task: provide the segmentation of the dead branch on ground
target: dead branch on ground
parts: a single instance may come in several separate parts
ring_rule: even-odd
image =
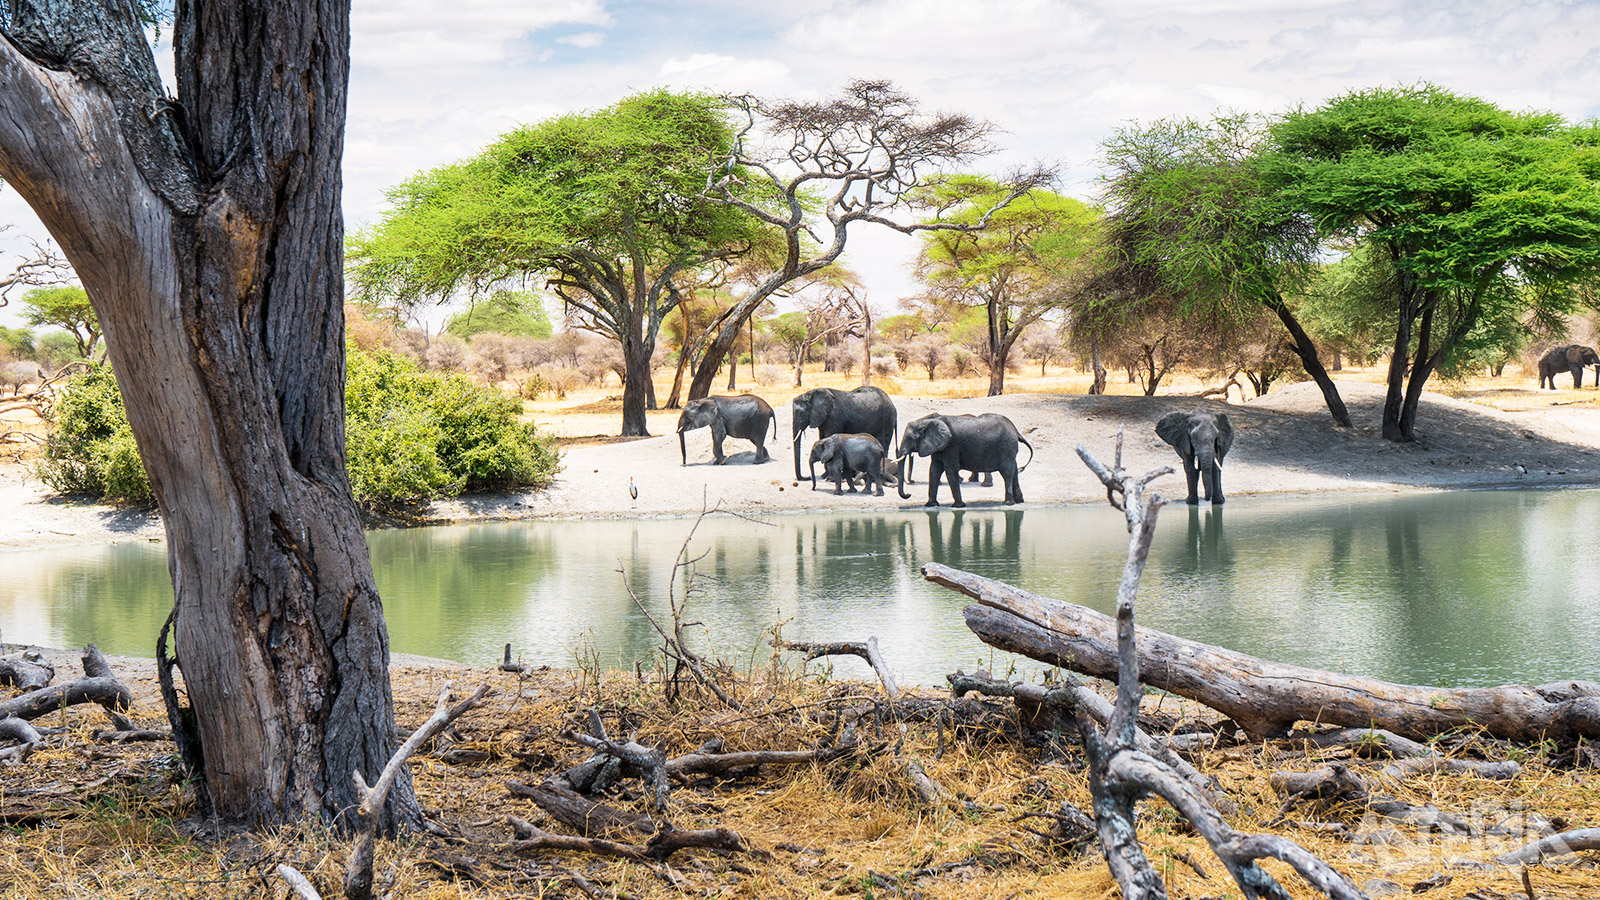
[[[451,685],[448,681],[439,695],[433,715],[413,732],[391,758],[374,784],[369,787],[359,770],[352,775],[361,799],[357,812],[359,829],[346,870],[344,889],[347,900],[369,900],[372,895],[373,865],[376,838],[381,818],[380,814],[391,788],[406,762],[415,752],[457,718],[477,705],[490,688],[483,684],[468,698],[452,707],[447,706]]]
[[[90,702],[101,705],[118,730],[133,730],[133,725],[123,713],[132,704],[132,695],[128,688],[115,676],[104,656],[94,644],[88,644],[83,651],[82,662],[86,677],[75,681],[50,687],[43,687],[4,701],[0,701],[0,719],[9,716],[30,720],[68,706]]]
[[[1571,830],[1549,836],[1495,858],[1494,863],[1511,866],[1526,866],[1543,864],[1547,860],[1556,859],[1583,851],[1600,850],[1600,828],[1586,828]]]
[[[900,693],[879,648],[876,636],[868,638],[865,642],[849,641],[826,643],[797,642],[775,639],[769,643],[776,648],[802,652],[807,662],[824,656],[843,655],[858,656],[871,666],[881,683],[887,696],[892,700],[897,699]]]
[[[656,833],[645,844],[627,844],[607,839],[553,834],[515,816],[507,815],[505,820],[513,829],[516,839],[508,848],[515,851],[549,850],[588,853],[639,862],[665,860],[679,850],[695,848],[730,852],[755,853],[743,837],[727,828],[692,830],[666,828]]]
[[[1143,628],[1137,632],[1141,667],[1148,685],[1192,699],[1227,715],[1253,737],[1283,737],[1299,721],[1384,730],[1416,741],[1465,727],[1477,727],[1491,736],[1521,741],[1600,738],[1600,683],[1571,681],[1533,687],[1451,688],[1398,685],[1373,679],[1286,665]],[[977,599],[962,611],[970,628],[990,645],[1092,677],[1115,678],[1117,670],[1116,620],[1088,608],[1045,597],[974,574],[932,563],[923,566],[924,577]]]
[[[48,686],[55,676],[55,670],[39,650],[29,649],[16,654],[0,657],[0,685],[14,687],[20,692],[27,692]]]

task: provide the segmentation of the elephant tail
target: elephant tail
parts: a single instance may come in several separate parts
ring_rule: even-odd
[[[1024,471],[1034,458],[1035,452],[1033,445],[1023,436],[1019,434],[1019,441],[1028,447],[1030,455],[1028,461],[1022,465],[1018,467],[1018,472]]]

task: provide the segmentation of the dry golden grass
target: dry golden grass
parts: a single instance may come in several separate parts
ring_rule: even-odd
[[[593,707],[611,732],[678,755],[719,737],[728,750],[811,748],[827,737],[836,709],[875,696],[876,686],[768,673],[740,680],[741,712],[689,698],[668,704],[656,679],[625,673],[542,671],[529,676],[408,668],[395,670],[398,718],[407,727],[426,719],[447,673],[465,690],[486,679],[496,693],[455,725],[448,746],[488,751],[487,762],[451,766],[430,755],[412,762],[417,793],[432,819],[455,836],[412,835],[380,843],[376,869],[379,893],[392,898],[502,898],[584,896],[579,877],[599,896],[770,898],[775,897],[1112,898],[1118,891],[1096,852],[1079,855],[1027,831],[1047,824],[1018,816],[1055,809],[1063,799],[1087,810],[1090,800],[1076,741],[1020,731],[1008,705],[955,729],[909,723],[902,748],[959,801],[931,808],[919,802],[888,751],[812,766],[767,769],[751,777],[675,787],[668,819],[679,828],[727,827],[739,832],[758,853],[734,856],[690,850],[649,866],[572,853],[519,853],[509,848],[508,813],[569,833],[505,787],[507,781],[538,782],[587,755],[558,736]],[[0,896],[29,900],[82,897],[282,898],[287,890],[273,872],[279,862],[298,867],[330,898],[337,897],[349,842],[316,825],[251,835],[195,817],[194,790],[179,780],[170,743],[107,746],[93,741],[99,712],[77,708],[38,724],[67,726],[71,731],[21,765],[0,769],[0,803],[9,831],[0,842]],[[1271,825],[1279,805],[1266,780],[1275,768],[1307,769],[1350,752],[1333,750],[1307,759],[1275,746],[1242,746],[1208,754],[1202,763],[1240,803],[1234,826],[1287,834],[1360,882],[1384,878],[1406,890],[1443,872],[1453,879],[1438,897],[1522,898],[1521,872],[1470,866],[1523,843],[1522,837],[1447,838],[1365,818],[1363,808],[1298,808],[1285,824]],[[1524,747],[1525,774],[1509,784],[1462,776],[1430,776],[1394,783],[1368,770],[1376,792],[1450,811],[1484,825],[1536,813],[1565,828],[1593,823],[1600,795],[1590,773],[1561,768]],[[1164,804],[1145,804],[1140,835],[1174,897],[1237,897],[1237,889],[1198,839]],[[1600,869],[1593,863],[1531,870],[1539,900],[1590,900],[1600,894]],[[1313,817],[1365,831],[1389,828],[1394,842],[1361,844],[1296,825]],[[137,720],[156,726],[162,714],[148,684],[135,684]],[[897,724],[864,724],[867,743],[890,745],[901,738]],[[625,789],[607,802],[635,812],[648,812],[639,791]],[[1272,863],[1296,898],[1313,894]],[[920,878],[906,873],[943,866]]]

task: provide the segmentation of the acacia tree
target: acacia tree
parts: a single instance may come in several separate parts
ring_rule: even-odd
[[[1138,304],[1147,297],[1176,302],[1181,313],[1236,325],[1251,322],[1262,307],[1272,313],[1291,336],[1290,347],[1319,388],[1336,424],[1350,427],[1350,416],[1318,353],[1317,345],[1301,322],[1289,299],[1310,273],[1318,247],[1312,223],[1286,204],[1267,180],[1261,162],[1261,124],[1246,116],[1223,116],[1206,123],[1190,119],[1161,120],[1147,127],[1121,129],[1102,145],[1109,171],[1103,193],[1106,212],[1103,249],[1098,264],[1101,274],[1089,287],[1088,300]]]
[[[80,287],[65,285],[61,286],[34,288],[23,295],[22,301],[27,308],[23,319],[31,326],[54,326],[64,329],[76,341],[79,357],[86,359],[92,358],[101,337],[101,328],[86,292]]]
[[[936,221],[972,222],[988,214],[988,227],[975,231],[936,231],[926,236],[917,271],[935,293],[984,310],[986,333],[982,356],[990,369],[988,396],[1003,394],[1007,361],[1015,343],[1029,327],[1058,306],[1060,294],[1050,288],[1053,273],[1077,259],[1099,213],[1080,201],[1040,188],[992,213],[986,213],[1005,195],[1001,185],[981,176],[959,175],[934,179],[919,193],[922,203],[936,210]]]
[[[1572,129],[1551,113],[1511,113],[1477,98],[1463,97],[1431,85],[1350,92],[1314,110],[1294,110],[1271,128],[1272,146],[1263,163],[1268,181],[1283,207],[1295,209],[1328,242],[1369,247],[1392,283],[1387,298],[1394,329],[1382,423],[1382,435],[1391,441],[1412,442],[1419,398],[1429,376],[1469,345],[1467,339],[1485,320],[1527,313],[1530,302],[1570,303],[1576,292],[1549,289],[1591,277],[1600,267],[1600,195],[1593,186],[1600,175],[1600,127],[1592,122]]]
[[[171,626],[193,716],[184,715],[167,665],[161,666],[169,717],[184,757],[204,775],[204,796],[224,819],[262,824],[308,818],[347,822],[358,802],[352,772],[379,772],[395,746],[386,628],[344,462],[343,319],[340,181],[348,65],[348,0],[176,3],[173,26],[176,96],[167,96],[145,33],[141,7],[121,0],[7,0],[0,8],[0,172],[38,214],[77,272],[102,323],[127,413],[162,514],[176,599]],[[385,823],[421,821],[408,778],[391,795]]]
[[[827,101],[763,101],[748,95],[731,99],[744,120],[730,151],[706,184],[706,194],[782,232],[782,249],[777,267],[700,333],[689,352],[700,359],[688,392],[689,399],[703,398],[744,323],[763,302],[790,283],[834,263],[844,251],[851,225],[870,222],[908,234],[938,230],[975,231],[987,226],[991,214],[1031,188],[1052,180],[1053,172],[1042,169],[1010,178],[996,205],[966,222],[901,223],[890,215],[911,206],[913,192],[932,171],[970,161],[991,151],[992,125],[958,114],[923,114],[914,100],[884,80],[857,80],[838,97]],[[766,189],[761,197],[740,196],[746,172]]]
[[[701,267],[749,252],[762,238],[763,225],[728,206],[701,198],[708,160],[724,158],[734,138],[716,98],[660,90],[633,96],[601,111],[557,117],[509,132],[472,160],[423,172],[388,192],[393,209],[351,241],[352,276],[364,299],[397,298],[404,304],[496,290],[531,276],[541,276],[583,327],[618,341],[624,362],[622,435],[648,435],[645,411],[656,406],[650,364],[662,323],[682,301],[681,283]],[[752,189],[730,189],[728,196],[755,199]]]
[[[789,351],[790,361],[795,365],[793,386],[802,387],[803,368],[814,345],[831,337],[860,332],[863,322],[864,306],[857,302],[860,280],[848,269],[835,265],[815,273],[807,279],[810,283],[799,289],[798,310],[779,317],[773,326],[773,337]]]

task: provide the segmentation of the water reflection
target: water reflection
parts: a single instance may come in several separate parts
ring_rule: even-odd
[[[1142,624],[1276,659],[1400,680],[1452,685],[1594,677],[1600,626],[1593,589],[1600,567],[1587,542],[1600,530],[1600,491],[1462,493],[1395,498],[1242,499],[1225,508],[1172,506],[1163,511],[1139,600]],[[789,638],[819,640],[879,637],[894,668],[907,680],[934,684],[957,666],[1006,665],[967,632],[959,612],[967,599],[921,580],[918,567],[931,560],[1014,583],[1033,591],[1110,611],[1127,546],[1120,515],[1101,507],[911,511],[887,514],[774,516],[763,522],[726,516],[706,520],[693,537],[689,618],[704,623],[701,646],[741,664],[765,658],[764,636],[780,620]],[[570,665],[581,651],[621,666],[649,656],[660,640],[632,596],[662,619],[669,590],[683,597],[685,582],[673,579],[672,565],[692,524],[684,520],[509,523],[375,532],[368,539],[396,650],[489,664],[509,640],[528,662]],[[0,628],[7,639],[65,646],[95,640],[111,652],[148,655],[172,599],[160,544],[6,553],[0,566]]]

